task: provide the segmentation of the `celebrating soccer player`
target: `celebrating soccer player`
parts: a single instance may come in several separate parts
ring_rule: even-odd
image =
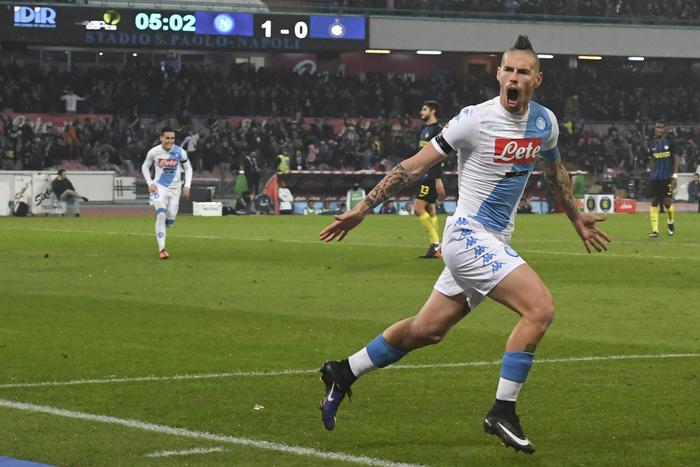
[[[322,420],[327,430],[335,428],[337,410],[356,379],[368,372],[392,364],[414,349],[440,342],[447,332],[487,296],[521,315],[505,346],[495,402],[483,421],[484,431],[499,437],[505,445],[531,454],[535,449],[523,432],[516,411],[516,400],[532,366],[535,350],[554,317],[553,299],[548,289],[537,274],[509,244],[518,203],[537,160],[543,161],[546,179],[588,252],[606,250],[610,238],[594,225],[605,216],[580,213],[571,192],[569,175],[561,162],[557,142],[559,129],[556,118],[551,111],[531,100],[533,92],[542,82],[539,60],[527,37],[519,36],[514,46],[504,53],[496,75],[501,88],[499,96],[480,104],[464,108],[441,133],[415,155],[401,162],[353,209],[341,215],[320,233],[321,240],[343,239],[376,206],[394,195],[453,152],[457,151],[459,199],[456,213],[447,219],[442,246],[442,254],[446,265],[431,294],[417,315],[395,323],[364,347],[344,360],[325,362],[320,370],[325,386],[325,395],[321,403]]]
[[[161,144],[150,149],[142,166],[142,173],[147,183],[150,195],[150,204],[156,209],[156,220],[155,227],[160,259],[169,259],[169,254],[165,246],[166,240],[166,229],[174,224],[178,209],[182,183],[180,175],[180,164],[185,168],[185,180],[182,194],[185,198],[189,198],[192,176],[192,167],[185,151],[180,147],[174,144],[175,138],[175,133],[172,129],[165,127],[161,132],[160,140]],[[155,177],[151,179],[150,168],[155,162]]]

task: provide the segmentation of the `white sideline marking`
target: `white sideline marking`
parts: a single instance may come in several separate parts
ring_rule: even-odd
[[[185,456],[199,454],[204,454],[220,452],[224,452],[227,450],[222,447],[213,447],[211,448],[195,448],[183,450],[175,451],[162,451],[145,454],[144,457],[154,458],[158,458],[178,456]]]
[[[366,465],[389,467],[423,467],[418,464],[401,463],[372,457],[352,455],[340,452],[325,451],[269,441],[236,437],[220,434],[196,431],[145,422],[133,419],[124,419],[115,417],[68,410],[53,407],[0,399],[0,407],[36,413],[46,414],[69,418],[78,419],[142,430],[156,433],[167,434],[182,438],[200,439],[210,441],[251,447],[301,456],[313,457],[328,460],[349,462]]]
[[[262,376],[279,376],[299,374],[311,374],[319,370],[302,370],[288,369],[290,370],[268,371],[258,371],[217,373],[205,374],[189,374],[166,376],[155,376],[155,375],[139,377],[114,378],[98,379],[84,379],[65,381],[51,381],[35,383],[13,383],[0,385],[0,389],[11,388],[21,388],[51,386],[66,386],[92,384],[103,384],[133,382],[168,381],[188,380],[211,379],[227,378],[241,376],[241,377]]]
[[[98,379],[83,379],[64,381],[52,381],[28,383],[14,383],[0,384],[0,389],[25,388],[56,386],[68,386],[98,384],[106,384],[153,381],[170,381],[216,379],[238,377],[282,376],[311,374],[318,373],[317,369],[288,369],[275,371],[243,371],[223,373],[201,374],[189,374],[166,376],[152,376]],[[700,357],[700,353],[684,353],[680,354],[654,354],[591,356],[534,359],[534,363],[539,364],[623,360],[686,358]],[[402,364],[394,365],[384,368],[393,370],[412,369],[426,369],[493,366],[502,364],[500,359],[491,361],[478,361],[428,364]]]
[[[192,235],[182,234],[177,238],[190,239],[223,240],[244,241],[268,241],[273,240],[278,243],[311,244],[324,244],[319,240],[289,239],[266,237],[232,237],[201,235]],[[140,236],[152,237],[153,233],[143,233],[107,231],[34,228],[26,228],[21,231],[37,231],[67,233],[79,233],[92,234]],[[615,257],[631,259],[651,259],[681,261],[700,261],[700,257],[685,256],[685,257],[639,254],[634,255],[605,252],[603,257]],[[352,246],[362,246],[388,248],[408,248],[413,249],[422,247],[422,245],[398,244],[349,241],[345,243]],[[594,254],[568,251],[546,251],[516,248],[523,253],[568,256],[589,256]],[[623,244],[648,244],[648,242],[638,241],[617,242]],[[679,246],[698,246],[698,243],[673,243]],[[20,230],[18,229],[1,229],[5,230]]]

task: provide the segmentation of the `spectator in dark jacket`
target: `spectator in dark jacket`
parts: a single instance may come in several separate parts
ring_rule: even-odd
[[[72,183],[65,175],[65,169],[59,169],[57,177],[52,181],[51,186],[53,192],[59,201],[66,202],[67,205],[73,205],[76,217],[80,217],[80,202],[83,201],[87,202],[88,198],[77,193]]]

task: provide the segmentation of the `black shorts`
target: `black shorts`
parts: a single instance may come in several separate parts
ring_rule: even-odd
[[[416,199],[420,199],[425,201],[430,204],[435,204],[437,199],[437,193],[434,179],[433,181],[426,181],[419,184],[416,195]]]
[[[672,198],[671,179],[656,180],[652,179],[650,182],[650,197],[659,201],[661,201],[666,198]]]

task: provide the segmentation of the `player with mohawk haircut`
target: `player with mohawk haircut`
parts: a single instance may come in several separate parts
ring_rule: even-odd
[[[551,293],[537,274],[510,245],[518,203],[537,160],[542,162],[546,179],[587,250],[605,251],[610,238],[595,226],[604,216],[580,213],[571,192],[569,175],[561,162],[557,142],[559,129],[556,118],[550,110],[531,100],[534,91],[543,81],[538,58],[527,36],[519,36],[514,46],[504,52],[496,77],[500,86],[499,96],[485,102],[462,109],[436,137],[416,154],[400,163],[353,209],[339,216],[319,234],[322,241],[341,240],[379,204],[395,195],[407,185],[415,181],[431,167],[456,151],[458,159],[458,204],[455,214],[447,219],[443,234],[442,253],[446,266],[418,314],[391,325],[367,345],[342,361],[326,361],[320,369],[326,392],[320,406],[325,429],[331,430],[335,427],[337,410],[344,397],[351,394],[350,387],[361,375],[394,363],[415,349],[440,342],[451,329],[487,297],[513,310],[520,318],[506,342],[494,404],[483,420],[484,431],[498,437],[504,445],[530,454],[536,450],[523,432],[516,410],[516,401],[533,363],[535,349],[554,319],[554,305]]]

